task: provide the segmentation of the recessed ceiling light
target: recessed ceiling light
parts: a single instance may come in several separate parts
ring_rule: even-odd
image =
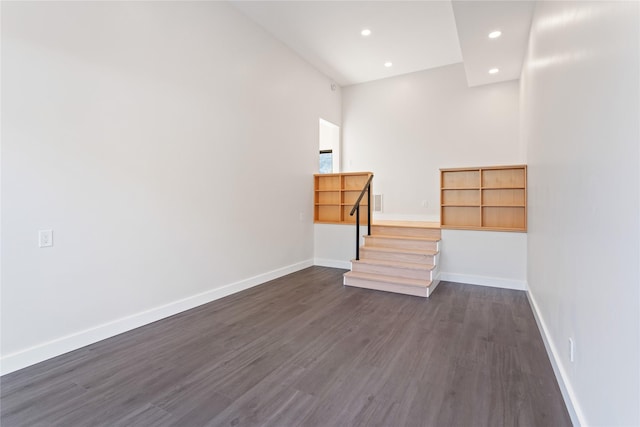
[[[384,66],[388,68],[392,66],[393,64],[394,63],[388,61],[384,63]]]
[[[497,68],[493,68],[489,70],[489,74],[495,74],[499,73],[499,69]]]
[[[371,35],[371,30],[366,28],[361,31],[361,35],[366,37],[367,36]]]
[[[502,33],[498,30],[490,32],[488,36],[490,39],[494,39],[500,37]]]

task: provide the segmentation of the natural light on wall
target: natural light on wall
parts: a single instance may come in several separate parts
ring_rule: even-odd
[[[329,173],[333,173],[333,154],[332,150],[320,150],[319,155],[319,173],[324,174]]]

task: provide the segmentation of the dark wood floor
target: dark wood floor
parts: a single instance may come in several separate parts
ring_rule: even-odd
[[[567,426],[571,424],[524,292],[442,282],[430,300],[414,297],[340,286],[344,270],[313,267],[2,377],[1,382],[1,426],[448,426]]]

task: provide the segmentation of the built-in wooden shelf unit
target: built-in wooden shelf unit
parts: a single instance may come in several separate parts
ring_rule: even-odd
[[[440,169],[441,179],[441,228],[526,232],[527,228],[527,165],[513,165],[511,166],[473,167],[465,168]]]
[[[314,222],[319,223],[350,224],[355,224],[356,220],[355,216],[348,215],[371,174],[371,172],[355,172],[353,173],[344,173],[318,174],[314,175]],[[361,202],[360,217],[360,224],[367,225],[367,199],[366,193]]]

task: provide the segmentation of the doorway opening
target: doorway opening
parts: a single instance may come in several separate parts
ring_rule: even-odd
[[[319,118],[319,173],[336,173],[340,172],[340,127],[321,118]]]

